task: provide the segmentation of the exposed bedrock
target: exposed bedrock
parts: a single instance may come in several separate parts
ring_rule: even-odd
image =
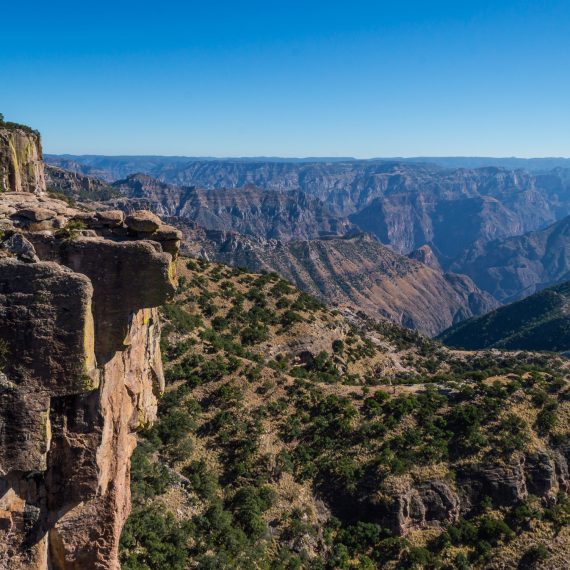
[[[24,128],[0,126],[0,192],[25,192],[40,193],[46,191],[46,186],[40,136],[36,133]]]
[[[486,498],[499,507],[510,507],[519,504],[532,494],[541,498],[547,503],[555,502],[559,490],[567,491],[570,486],[569,468],[570,448],[564,447],[540,451],[503,463],[477,463],[465,466],[459,470],[454,481],[439,479],[400,482],[396,487],[388,484],[367,507],[367,511],[375,518],[399,534],[405,535],[411,531],[429,527],[443,527],[447,524],[457,522],[460,517],[472,515]]]
[[[118,540],[130,508],[129,483],[130,456],[135,446],[135,431],[155,420],[156,398],[164,384],[159,344],[160,329],[156,310],[174,291],[172,255],[177,250],[177,235],[160,224],[147,232],[134,232],[125,225],[121,213],[80,212],[59,201],[14,194],[0,194],[0,369],[0,569],[118,569]]]

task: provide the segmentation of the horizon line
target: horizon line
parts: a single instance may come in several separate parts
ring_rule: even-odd
[[[52,152],[43,152],[44,156],[73,157],[131,158],[162,158],[204,160],[263,160],[304,161],[317,160],[322,161],[326,160],[343,161],[388,161],[411,160],[442,159],[499,160],[570,160],[570,156],[556,156],[552,155],[538,156],[518,156],[514,155],[508,156],[478,155],[427,155],[357,157],[353,156],[298,156],[264,155],[230,156],[195,155],[173,154],[121,154]]]

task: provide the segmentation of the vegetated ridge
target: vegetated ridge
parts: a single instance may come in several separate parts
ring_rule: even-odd
[[[163,353],[166,359],[167,392],[159,407],[159,423],[143,433],[133,460],[133,511],[122,537],[123,570],[138,568],[348,568],[565,568],[570,554],[568,479],[570,404],[567,361],[559,357],[528,353],[455,352],[387,321],[374,322],[350,311],[331,311],[274,274],[253,274],[202,260],[179,259],[180,282],[174,303],[164,307]]]
[[[384,246],[371,236],[362,233],[349,236],[285,242],[252,238],[227,232],[204,231],[200,229],[178,225],[183,229],[185,249],[195,255],[239,267],[246,267],[253,271],[273,271],[295,283],[300,289],[317,297],[324,302],[355,307],[373,318],[385,317],[397,323],[433,336],[464,319],[487,312],[497,306],[497,302],[489,295],[479,290],[468,277],[455,274],[445,274],[440,270],[401,255]]]
[[[460,347],[470,350],[492,348],[532,350],[566,352],[570,350],[570,281],[559,285],[545,289],[522,300],[497,309],[483,316],[465,321],[444,332],[439,338],[449,346]]]

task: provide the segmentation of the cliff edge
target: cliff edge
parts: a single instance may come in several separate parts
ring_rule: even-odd
[[[46,185],[40,136],[38,132],[22,125],[4,122],[0,114],[0,192],[22,192],[41,193],[46,191]]]
[[[54,569],[119,568],[118,545],[122,528],[130,509],[129,475],[131,454],[135,446],[135,431],[155,420],[157,395],[163,390],[164,382],[159,343],[160,327],[156,308],[174,293],[174,261],[179,247],[179,233],[147,211],[125,217],[118,211],[96,212],[69,207],[66,202],[19,191],[0,194],[0,569]]]

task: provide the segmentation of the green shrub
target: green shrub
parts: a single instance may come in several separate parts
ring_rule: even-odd
[[[188,549],[189,525],[177,522],[171,513],[164,513],[163,509],[158,506],[149,506],[143,509],[135,509],[128,519],[121,536],[121,558],[122,568],[127,570],[158,569],[166,568],[174,570],[183,570],[187,567],[188,555]]]
[[[529,548],[525,553],[521,559],[519,564],[519,568],[538,568],[544,562],[549,558],[549,553],[547,548],[543,544],[539,544]]]

